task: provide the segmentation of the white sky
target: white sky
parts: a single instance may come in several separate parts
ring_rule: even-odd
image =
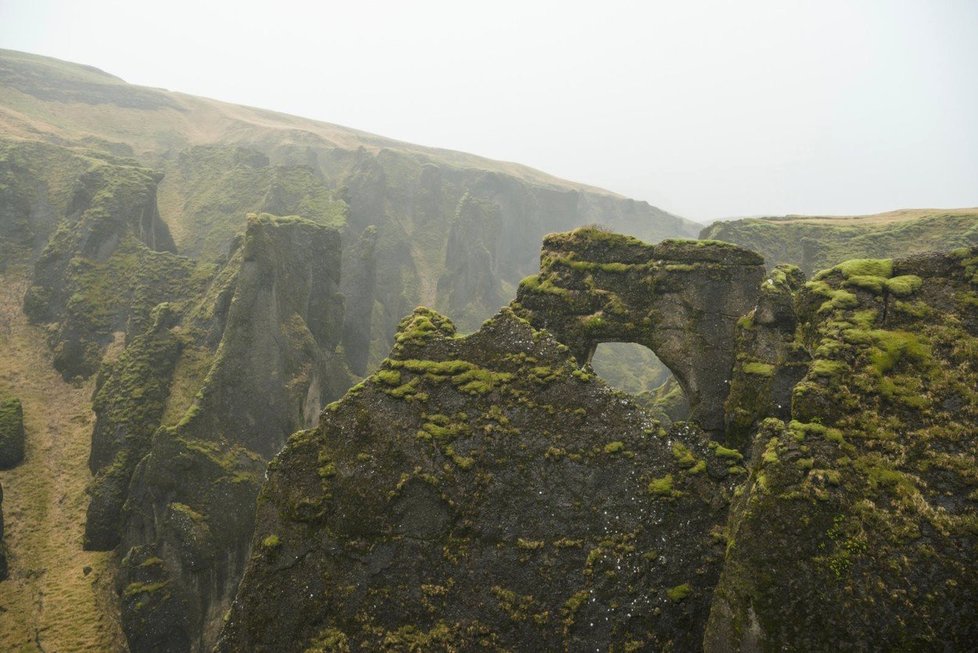
[[[0,46],[93,65],[129,81],[320,119],[419,144],[449,148],[524,163],[562,177],[601,186],[701,221],[727,216],[796,213],[865,213],[908,207],[978,206],[978,0],[625,2],[395,1],[298,2],[85,0],[0,0]]]

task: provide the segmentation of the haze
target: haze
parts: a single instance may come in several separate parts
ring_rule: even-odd
[[[904,207],[978,206],[978,2],[935,2],[533,2],[272,2],[71,2],[0,0],[0,46],[92,65],[132,82],[310,117],[407,141],[524,163],[562,177],[603,187],[700,221],[739,215],[870,213]]]

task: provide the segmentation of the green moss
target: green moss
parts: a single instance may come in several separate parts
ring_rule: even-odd
[[[271,551],[277,549],[281,544],[280,538],[275,534],[271,534],[262,539],[262,547],[266,550]]]
[[[680,442],[675,442],[671,448],[672,455],[676,461],[681,467],[688,468],[693,466],[697,463],[697,459],[690,449]]]
[[[169,581],[163,581],[159,582],[144,583],[138,582],[131,583],[126,586],[123,593],[126,598],[131,597],[139,594],[143,594],[157,592],[164,589],[169,585]]]
[[[815,359],[811,364],[809,368],[809,372],[812,376],[828,378],[832,378],[841,374],[847,367],[844,363],[837,361],[825,359]]]
[[[737,461],[743,460],[743,455],[735,449],[730,449],[718,444],[714,446],[711,442],[711,449],[718,458]]]
[[[620,441],[614,441],[609,443],[604,446],[603,450],[605,454],[613,454],[618,453],[624,450],[624,443]]]
[[[539,540],[531,540],[523,538],[517,538],[517,548],[527,550],[539,550],[543,548],[546,542]]]
[[[655,496],[662,497],[678,497],[682,494],[673,488],[673,477],[670,473],[665,476],[660,478],[654,479],[649,483],[648,488],[649,493]]]
[[[834,269],[839,271],[847,278],[851,278],[855,276],[861,276],[889,278],[892,273],[892,259],[851,259],[837,265]]]
[[[768,377],[772,377],[775,369],[774,365],[757,361],[753,361],[743,365],[742,370],[744,373],[757,376]]]
[[[390,386],[399,386],[401,382],[401,373],[397,370],[380,370],[374,374],[373,379],[379,383]]]
[[[887,280],[881,277],[873,276],[856,275],[848,278],[842,285],[846,287],[855,287],[877,294],[881,294]]]
[[[666,592],[668,599],[673,602],[679,602],[687,598],[693,592],[691,585],[687,583],[684,583],[668,589]]]
[[[901,275],[903,276],[894,277],[887,280],[885,285],[888,291],[894,295],[900,297],[905,297],[910,295],[917,291],[922,285],[922,280],[919,276],[913,275]]]

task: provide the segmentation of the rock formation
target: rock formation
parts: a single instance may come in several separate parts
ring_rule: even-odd
[[[445,317],[420,308],[402,322],[392,354],[376,373],[328,408],[318,429],[296,433],[272,464],[260,499],[251,559],[218,645],[218,651],[403,649],[510,650],[661,649],[723,651],[827,650],[877,646],[891,650],[965,650],[978,636],[978,528],[974,424],[978,422],[978,249],[895,260],[853,260],[819,274],[808,284],[794,267],[776,268],[756,289],[752,309],[726,323],[731,393],[700,394],[700,413],[725,418],[730,441],[718,442],[688,423],[665,430],[654,418],[580,368],[596,338],[635,334],[633,314],[658,302],[656,291],[681,297],[668,305],[690,309],[706,270],[741,294],[738,274],[760,281],[760,259],[723,245],[671,243],[653,247],[597,230],[548,237],[540,276],[523,281],[518,302],[463,339]],[[691,330],[716,327],[692,309]]]
[[[707,628],[705,648],[710,651],[825,650],[968,650],[978,638],[978,504],[975,426],[978,416],[978,248],[893,260],[852,260],[819,274],[795,295],[799,327],[789,351],[801,348],[813,358],[803,377],[791,390],[790,416],[761,420],[753,433],[750,476],[733,505],[727,527],[730,545]],[[797,368],[798,356],[767,358],[768,378],[780,378],[782,368]],[[742,326],[748,332],[774,323],[759,308]],[[741,394],[749,412],[759,406],[753,398]]]
[[[118,580],[124,628],[132,651],[209,651],[247,559],[256,497],[266,459],[279,449],[292,431],[314,425],[324,402],[337,397],[351,383],[342,361],[333,355],[341,335],[343,311],[339,287],[339,237],[335,231],[298,218],[252,217],[241,242],[203,294],[179,309],[168,303],[155,307],[151,327],[132,341],[115,362],[107,367],[95,403],[97,414],[92,461],[97,470],[88,517],[85,542],[96,549],[118,545],[124,557]]]
[[[580,365],[588,362],[599,342],[634,342],[647,346],[673,373],[689,401],[691,418],[705,429],[720,434],[724,424],[723,403],[727,395],[735,353],[735,327],[737,320],[754,306],[764,271],[763,260],[757,254],[725,243],[706,241],[667,241],[653,246],[629,237],[590,228],[563,234],[550,234],[544,240],[539,274],[522,280],[517,297],[517,310],[539,328],[546,328],[570,348]]]
[[[379,370],[324,412],[319,429],[296,433],[269,467],[269,476],[260,498],[251,560],[218,647],[218,651],[395,650],[582,650],[598,642],[619,641],[631,648],[696,650],[723,548],[713,533],[725,514],[729,463],[698,429],[687,426],[668,432],[634,404],[579,368],[568,349],[506,308],[470,337],[458,337],[450,320],[420,308],[402,322],[392,354]]]

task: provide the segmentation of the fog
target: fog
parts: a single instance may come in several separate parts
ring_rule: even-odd
[[[369,2],[269,3],[0,0],[0,46],[93,65],[128,81],[320,119],[411,142],[524,163],[562,177],[603,187],[700,221],[731,216],[792,213],[854,214],[908,207],[978,206],[978,1],[784,2]]]

